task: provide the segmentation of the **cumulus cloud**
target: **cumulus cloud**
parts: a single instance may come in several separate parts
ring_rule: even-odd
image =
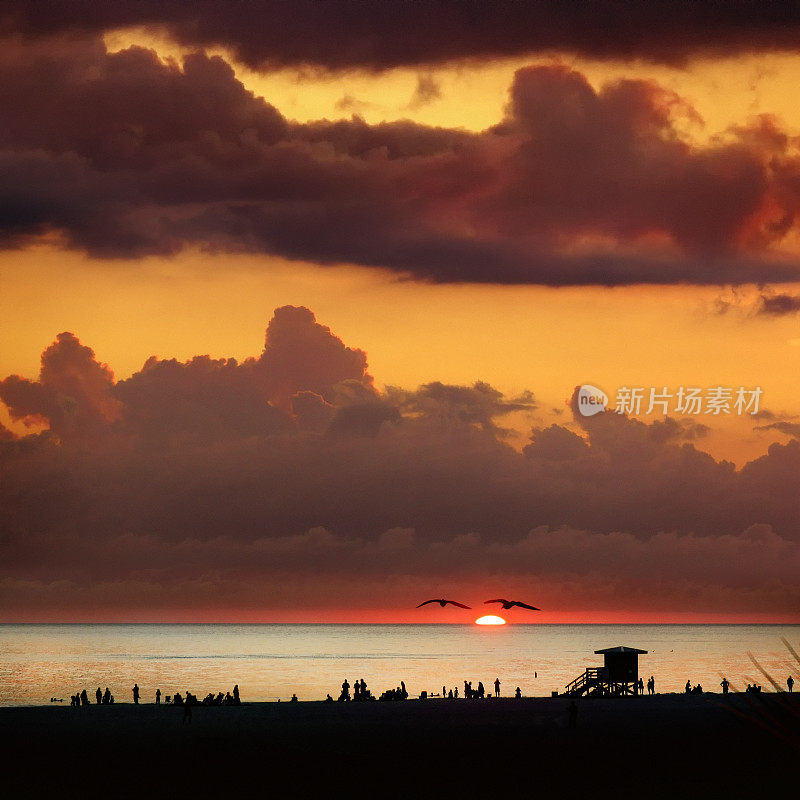
[[[348,380],[358,382],[368,392],[372,385],[372,377],[367,374],[367,360],[364,351],[347,347],[328,327],[316,322],[313,312],[303,307],[286,306],[276,310],[268,325],[264,351],[254,367],[261,378],[268,398],[277,406],[287,408],[292,395],[302,390],[316,393],[329,402],[334,398],[335,385]]]
[[[0,381],[0,399],[7,405],[11,418],[28,423],[46,420],[52,432],[62,438],[93,436],[120,416],[121,404],[112,394],[114,376],[108,366],[97,362],[93,350],[82,345],[72,333],[66,332],[58,335],[55,342],[42,353],[39,381],[31,381],[14,374]]]
[[[231,49],[240,60],[255,68],[308,64],[330,69],[360,68],[370,70],[462,59],[509,57],[545,51],[571,52],[596,58],[626,59],[641,58],[675,64],[689,57],[796,48],[800,40],[800,20],[794,7],[778,0],[730,0],[723,4],[685,0],[662,3],[621,3],[610,0],[596,0],[590,4],[548,0],[526,3],[515,0],[495,0],[490,4],[445,0],[365,3],[352,0],[329,0],[322,5],[312,0],[297,0],[289,4],[276,0],[232,4],[223,0],[196,0],[190,6],[177,0],[108,0],[101,4],[87,0],[7,0],[0,15],[0,22],[30,37],[77,30],[98,32],[128,26],[158,27],[180,43],[199,46],[218,45]]]
[[[695,448],[699,426],[667,419],[647,424],[612,412],[533,429],[529,444],[520,451],[510,446],[501,423],[511,414],[528,414],[536,408],[531,393],[509,398],[485,383],[458,387],[435,381],[415,389],[377,389],[369,375],[365,353],[345,344],[306,308],[278,308],[269,325],[264,354],[241,362],[198,356],[185,362],[152,358],[128,380],[118,382],[73,335],[63,335],[45,351],[40,379],[26,384],[29,395],[13,396],[15,414],[48,420],[50,432],[18,438],[0,437],[0,589],[7,619],[56,608],[84,617],[112,608],[129,611],[215,608],[221,596],[230,609],[369,607],[379,591],[392,608],[405,608],[430,586],[457,586],[475,593],[499,585],[522,590],[535,583],[548,609],[627,608],[656,613],[681,610],[791,614],[797,606],[799,441],[771,445],[767,454],[738,469]]]
[[[193,245],[221,252],[267,253],[324,264],[354,263],[433,281],[548,284],[726,283],[791,281],[800,276],[796,262],[780,254],[781,241],[794,227],[800,200],[800,166],[795,141],[766,117],[703,146],[690,143],[680,131],[697,113],[680,97],[649,81],[621,80],[595,90],[581,73],[557,65],[533,66],[516,72],[505,119],[483,133],[429,127],[406,121],[369,125],[361,119],[296,124],[244,88],[225,59],[194,52],[178,64],[139,47],[109,54],[100,40],[74,35],[38,41],[5,40],[0,51],[0,104],[7,111],[0,138],[0,247],[21,248],[45,235],[97,257],[130,259],[149,254],[169,255]]]

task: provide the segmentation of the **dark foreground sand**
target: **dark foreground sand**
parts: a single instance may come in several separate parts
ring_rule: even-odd
[[[50,706],[0,709],[0,757],[8,766],[2,770],[3,797],[404,797],[520,797],[767,798],[796,792],[800,744],[800,696],[660,695],[654,697],[580,700],[577,729],[567,728],[566,698],[506,699],[483,701],[411,700],[398,703],[261,703],[230,707],[195,707],[191,725],[183,724],[181,708],[123,705],[77,708]]]

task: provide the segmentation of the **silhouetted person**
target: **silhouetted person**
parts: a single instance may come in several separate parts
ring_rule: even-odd
[[[405,686],[404,681],[401,681],[401,698],[404,700],[408,698],[408,693]]]
[[[111,695],[110,691],[108,687],[107,686],[103,695],[102,703],[105,704],[110,704],[111,700]]]
[[[499,698],[500,692],[500,683],[499,678],[496,678],[494,682],[495,696]]]
[[[157,689],[155,694],[156,700],[155,699],[156,705],[160,705],[161,699],[161,693],[160,689]]]
[[[574,700],[572,700],[569,705],[567,709],[568,713],[568,727],[572,729],[576,728],[577,722],[578,712],[578,708]]]
[[[449,699],[453,699],[453,690],[449,690],[447,697]]]
[[[723,677],[721,684],[723,696],[727,694],[729,689],[729,682],[728,682],[726,677]]]
[[[358,702],[361,698],[361,687],[360,682],[358,679],[354,682],[353,689],[353,700]]]
[[[333,699],[329,693],[326,696],[326,700],[323,702],[328,703],[332,703],[334,702]]]
[[[637,687],[639,696],[644,694],[644,683],[642,678],[640,677],[638,680],[638,685]]]
[[[295,693],[293,693],[290,702],[298,702],[298,699]]]
[[[790,694],[793,690],[794,681],[792,676],[790,674],[787,680],[787,684]]]
[[[458,687],[455,687],[454,694],[454,699],[458,699]]]
[[[80,699],[81,705],[87,706],[91,704],[90,703],[86,690],[84,688],[80,694]]]
[[[102,703],[102,692],[100,687],[98,687],[95,694],[96,698],[96,704],[99,704],[98,705]]]
[[[342,685],[342,691],[341,698],[345,701],[350,701],[350,692],[349,694],[350,685],[346,678]]]
[[[233,689],[233,693],[234,703],[237,705],[241,704],[240,703],[240,697],[238,684],[236,684]]]
[[[648,681],[648,690],[649,694],[654,695],[655,693],[655,683],[654,676],[651,675]]]
[[[139,689],[138,684],[135,684],[132,691],[134,704],[138,705],[139,699]]]
[[[522,698],[521,697],[521,691],[520,687],[516,687],[515,693],[515,697],[518,699]]]
[[[479,681],[478,688],[478,697],[479,699],[483,699],[485,695],[485,689],[481,681]]]
[[[686,694],[690,694],[692,690],[690,680],[687,680],[685,687],[685,692]]]

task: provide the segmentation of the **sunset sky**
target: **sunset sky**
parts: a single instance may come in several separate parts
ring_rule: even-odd
[[[800,621],[800,103],[800,15],[783,3],[455,2],[295,2],[10,0],[0,16],[0,621],[467,621],[460,609],[413,608],[428,597],[453,597],[476,607],[489,597],[516,595],[544,609],[538,616],[509,611],[511,621]],[[588,382],[614,398],[619,387],[761,388],[759,414],[578,414],[572,392]]]

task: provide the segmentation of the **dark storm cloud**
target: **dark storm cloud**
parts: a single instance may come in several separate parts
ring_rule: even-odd
[[[762,425],[755,426],[754,430],[763,431],[767,431],[774,430],[793,437],[796,439],[800,440],[800,423],[782,420]]]
[[[6,27],[32,37],[67,31],[98,32],[135,25],[158,26],[180,43],[199,46],[220,45],[231,49],[239,59],[256,68],[286,65],[315,65],[328,69],[358,68],[372,70],[461,59],[488,59],[550,51],[569,52],[599,58],[642,58],[674,64],[689,57],[796,48],[800,45],[800,14],[792,4],[773,0],[728,0],[722,3],[711,0],[674,0],[670,3],[567,0],[492,0],[425,0],[368,2],[364,0],[293,0],[262,0],[256,3],[239,0],[104,0],[7,0],[0,16]]]
[[[264,353],[243,362],[199,356],[184,362],[152,358],[128,380],[118,382],[72,334],[63,334],[45,351],[39,381],[3,380],[0,388],[15,417],[49,420],[51,432],[20,438],[0,437],[0,595],[7,618],[55,606],[91,616],[105,609],[319,607],[338,608],[374,604],[375,592],[402,608],[428,585],[538,587],[548,608],[611,608],[792,613],[798,598],[800,441],[771,445],[767,454],[738,469],[686,443],[700,434],[690,422],[667,420],[647,424],[612,413],[534,429],[522,453],[510,446],[501,424],[511,414],[529,414],[535,407],[531,394],[509,399],[485,383],[459,387],[434,381],[415,390],[376,390],[363,351],[348,347],[305,308],[278,308],[269,325]]]
[[[768,316],[785,316],[796,314],[800,309],[800,295],[784,293],[769,294],[761,295],[760,300],[760,304],[757,311],[758,314]]]
[[[678,131],[697,115],[679,97],[648,81],[621,80],[596,91],[581,74],[560,66],[524,68],[515,75],[505,120],[483,133],[432,128],[406,121],[368,125],[362,120],[295,124],[244,88],[224,59],[194,53],[178,65],[137,47],[110,55],[96,39],[65,38],[28,44],[8,40],[0,51],[0,104],[6,113],[0,132],[0,247],[22,247],[44,234],[58,235],[65,245],[99,257],[125,258],[174,253],[189,245],[221,252],[257,252],[327,264],[349,263],[383,268],[429,281],[564,284],[776,282],[798,278],[800,265],[778,258],[772,250],[791,229],[800,204],[800,164],[791,139],[766,118],[701,147],[688,144]]]
[[[440,85],[432,75],[419,75],[417,81],[417,85],[414,93],[407,107],[411,110],[417,109],[433,101],[441,98],[442,94]]]

